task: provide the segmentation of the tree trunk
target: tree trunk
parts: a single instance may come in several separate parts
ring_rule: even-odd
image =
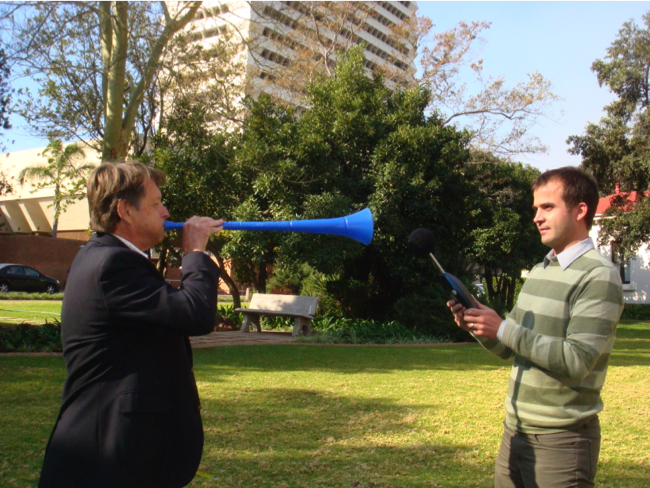
[[[165,277],[165,273],[166,271],[167,265],[166,261],[168,252],[168,248],[165,246],[160,253],[159,258],[159,260],[157,264],[157,268],[160,273]]]
[[[59,192],[60,192],[58,183],[56,186],[55,184],[54,206],[54,210],[52,230],[52,237],[57,238],[58,225],[59,213],[60,213],[59,208],[59,203],[60,197]]]
[[[254,285],[257,292],[262,294],[266,293],[267,276],[266,263],[265,259],[263,257],[260,262],[257,274]]]
[[[225,264],[224,260],[222,256],[216,252],[214,246],[209,242],[207,247],[214,255],[220,268],[221,272],[220,276],[224,281],[228,287],[228,288],[233,299],[233,308],[241,308],[241,298],[235,282],[229,274],[225,270]]]
[[[126,77],[126,65],[128,46],[128,2],[111,2],[114,13],[110,21],[110,52],[109,67],[103,69],[106,76],[106,91],[104,103],[105,108],[104,137],[102,149],[102,159],[110,161],[117,161],[124,158],[128,149],[128,139],[125,145],[123,134],[123,118],[124,92]]]
[[[517,283],[517,279],[513,277],[510,280],[507,297],[507,307],[509,312],[513,309],[514,305],[515,292]]]
[[[484,275],[486,283],[488,296],[493,301],[496,297],[496,291],[494,287],[494,281],[493,276],[492,269],[488,267],[485,267],[485,273]]]
[[[225,264],[223,259],[220,255],[215,255],[221,269],[221,276],[228,287],[228,288],[233,299],[233,308],[241,308],[241,297],[238,289],[235,282],[229,274],[225,270]]]
[[[164,2],[165,24],[163,31],[153,46],[142,77],[135,86],[130,86],[131,92],[125,108],[125,100],[126,62],[128,51],[129,28],[128,23],[128,2],[100,2],[100,39],[102,47],[102,55],[103,71],[102,88],[104,96],[104,136],[102,146],[102,158],[107,161],[123,161],[127,156],[137,113],[143,99],[145,90],[147,90],[160,66],[160,60],[165,49],[174,35],[188,24],[194,17],[202,2],[192,2],[182,9],[185,13],[180,17],[171,17]]]

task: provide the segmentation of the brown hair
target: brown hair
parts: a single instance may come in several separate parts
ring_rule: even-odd
[[[587,206],[587,213],[585,218],[585,222],[589,231],[591,229],[599,200],[599,192],[597,183],[594,177],[590,174],[576,167],[569,166],[547,171],[542,174],[533,182],[532,186],[533,192],[546,185],[552,180],[557,180],[561,182],[563,187],[563,192],[562,196],[565,203],[570,210],[580,203],[585,203]]]
[[[164,184],[166,176],[162,171],[145,165],[137,161],[116,162],[104,162],[94,169],[87,181],[87,196],[89,204],[90,218],[90,226],[92,230],[108,233],[112,233],[120,219],[117,210],[117,205],[120,200],[125,200],[131,205],[138,209],[145,192],[145,183],[147,179],[151,179],[159,186]]]

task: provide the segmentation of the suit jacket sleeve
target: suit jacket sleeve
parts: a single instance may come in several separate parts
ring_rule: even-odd
[[[181,288],[177,289],[166,283],[151,263],[143,257],[132,251],[124,249],[118,249],[105,257],[100,267],[99,283],[110,322],[129,328],[162,329],[169,332],[187,335],[203,335],[212,331],[215,317],[219,269],[208,256],[200,252],[192,252],[184,256],[182,263]]]

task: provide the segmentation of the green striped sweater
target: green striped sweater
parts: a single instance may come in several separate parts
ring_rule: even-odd
[[[600,394],[606,375],[607,367],[615,336],[615,329],[623,309],[623,297],[620,276],[612,264],[592,248],[563,270],[556,258],[545,267],[541,263],[534,267],[520,293],[516,306],[507,317],[502,340],[482,340],[483,347],[505,359],[514,356],[506,402],[506,424],[514,430],[525,433],[550,433],[578,428],[603,410],[603,403]]]

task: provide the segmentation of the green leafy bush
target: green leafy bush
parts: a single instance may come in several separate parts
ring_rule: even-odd
[[[228,307],[221,305],[217,309],[217,314],[222,316],[223,318],[231,320],[236,327],[241,327],[242,322],[243,318],[241,313],[234,311],[233,307]]]
[[[448,298],[441,286],[437,284],[426,287],[417,292],[406,296],[398,300],[395,307],[398,321],[419,331],[419,334],[445,338],[445,342],[461,342],[473,340],[470,334],[457,326],[447,305]]]
[[[505,291],[499,291],[501,282],[499,278],[493,276],[492,281],[492,289],[497,291],[496,292],[495,296],[491,296],[489,292],[489,287],[485,278],[482,280],[486,293],[483,297],[478,297],[483,304],[495,310],[500,316],[505,317],[510,312],[503,298]],[[513,300],[513,304],[516,304],[520,292],[527,278],[518,278],[515,283],[514,295]]]
[[[293,330],[294,323],[294,319],[290,317],[262,317],[262,326],[265,330],[284,331],[289,331]]]
[[[445,335],[428,335],[413,328],[409,328],[397,321],[379,322],[372,320],[339,318],[328,316],[314,319],[312,329],[320,334],[312,338],[303,338],[304,341],[349,344],[399,344],[453,342],[451,338]]]
[[[414,328],[410,328],[397,321],[382,322],[373,320],[341,318],[335,315],[320,315],[312,321],[312,331],[316,335],[308,337],[300,337],[298,341],[324,343],[357,344],[397,344],[453,342],[459,340],[447,333],[435,334],[427,334]],[[294,319],[290,317],[263,317],[261,323],[262,329],[288,332],[293,330],[294,324]],[[240,317],[237,323],[241,324],[241,313],[231,312]]]
[[[62,300],[64,295],[63,293],[56,293],[52,294],[44,293],[34,293],[12,292],[6,293],[0,293],[0,300]]]
[[[46,322],[42,325],[34,325],[22,324],[14,326],[0,326],[0,352],[62,352],[61,331],[61,325],[59,320],[54,319],[53,323]]]
[[[626,320],[646,320],[650,321],[650,304],[626,304],[622,314],[621,319]]]
[[[319,297],[318,309],[319,315],[342,317],[343,315],[341,304],[327,290],[328,283],[339,279],[339,275],[327,275],[316,270],[306,263],[297,262],[288,265],[276,266],[267,286],[267,292],[271,293],[277,290],[286,290],[296,295],[305,296]]]

